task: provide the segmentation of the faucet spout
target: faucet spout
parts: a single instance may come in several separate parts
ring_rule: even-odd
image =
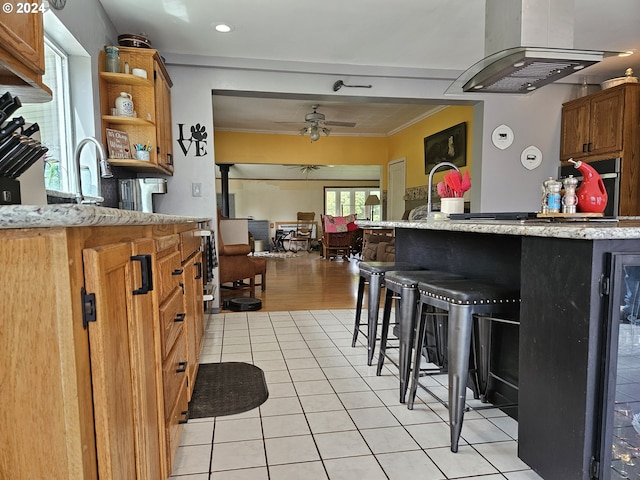
[[[447,166],[459,171],[459,169],[453,163],[447,162],[440,162],[434,166],[431,170],[429,174],[428,183],[429,188],[428,190],[427,211],[430,216],[432,209],[432,200],[433,176],[436,171],[442,167]]]
[[[104,200],[102,196],[100,178],[97,182],[97,190],[95,199],[88,200],[83,196],[82,189],[80,171],[80,166],[81,152],[85,145],[92,143],[96,150],[96,166],[100,171],[101,178],[109,178],[113,177],[103,145],[98,140],[93,137],[87,137],[79,142],[75,150],[74,159],[76,190],[76,201],[78,204],[87,203],[101,204]]]

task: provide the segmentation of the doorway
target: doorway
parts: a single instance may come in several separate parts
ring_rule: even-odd
[[[404,198],[405,192],[406,158],[402,158],[391,161],[388,165],[388,183],[387,214],[385,220],[401,220],[405,210],[405,205]]]

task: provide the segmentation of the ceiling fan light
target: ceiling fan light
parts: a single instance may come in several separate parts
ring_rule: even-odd
[[[317,127],[313,126],[315,127],[311,127],[310,132],[310,137],[311,141],[316,141],[320,138],[320,134]]]

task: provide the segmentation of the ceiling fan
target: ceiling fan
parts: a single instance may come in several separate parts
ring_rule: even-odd
[[[315,104],[311,106],[312,112],[306,114],[304,120],[307,125],[300,129],[300,134],[303,135],[308,134],[312,142],[319,139],[321,133],[328,137],[331,130],[328,126],[351,127],[355,127],[356,123],[354,122],[343,122],[326,120],[324,114],[317,111],[320,106],[321,105]],[[291,122],[283,122],[287,124]]]

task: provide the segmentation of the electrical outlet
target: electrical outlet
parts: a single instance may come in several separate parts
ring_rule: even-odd
[[[201,197],[202,195],[202,184],[200,183],[192,183],[192,196],[195,197]]]

